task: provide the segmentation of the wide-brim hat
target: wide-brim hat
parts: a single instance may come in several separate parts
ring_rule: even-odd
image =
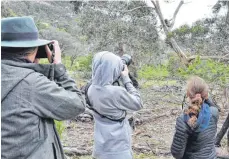
[[[35,47],[43,46],[51,43],[51,41],[42,39],[39,39],[39,35],[38,30],[33,19],[34,18],[29,17],[25,16],[27,17],[15,17],[3,18],[1,21],[1,47],[18,47],[22,48]]]

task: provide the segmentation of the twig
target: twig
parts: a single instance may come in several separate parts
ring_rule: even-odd
[[[150,8],[155,9],[155,8],[147,6],[139,6],[141,7],[137,7],[129,10],[121,11],[122,12],[126,13],[127,12],[131,12],[138,9],[145,8]]]
[[[153,154],[156,155],[157,153],[151,148],[150,144],[146,141],[146,143],[150,149]]]

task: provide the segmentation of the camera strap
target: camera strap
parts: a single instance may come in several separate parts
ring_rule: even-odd
[[[114,119],[104,115],[100,113],[95,109],[93,107],[90,102],[88,97],[88,93],[87,93],[90,86],[91,86],[92,82],[90,81],[91,82],[87,83],[84,89],[85,89],[84,92],[87,105],[87,109],[88,108],[97,114],[102,118],[106,118],[112,121],[118,122],[122,122],[125,118],[127,114],[125,110],[125,116],[119,119]]]

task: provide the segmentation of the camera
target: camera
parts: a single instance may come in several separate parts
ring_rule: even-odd
[[[45,49],[45,45],[41,46],[39,46],[38,49],[37,53],[36,58],[47,58],[46,50]],[[54,49],[52,44],[48,44],[49,49],[50,49],[53,53]]]
[[[132,62],[132,59],[130,55],[126,54],[124,54],[121,58],[121,59],[125,65],[129,66]]]
[[[123,63],[124,64],[128,66],[132,63],[132,59],[130,55],[126,54],[124,54],[121,58],[121,59]],[[138,82],[134,76],[129,73],[129,77],[133,84],[133,85],[135,88],[139,88],[139,86]],[[124,71],[124,66],[123,69]]]

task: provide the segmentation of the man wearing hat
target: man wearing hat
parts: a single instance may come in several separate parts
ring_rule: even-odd
[[[1,20],[1,100],[1,157],[4,159],[26,159],[60,159],[64,158],[64,152],[54,125],[54,120],[64,120],[73,118],[85,110],[85,102],[74,81],[67,75],[66,70],[63,64],[61,64],[61,53],[59,45],[57,41],[42,40],[38,38],[38,31],[32,18],[28,17],[14,17],[12,18],[6,18]],[[51,64],[38,64],[38,60],[37,57],[44,57],[46,56]],[[53,54],[47,45],[52,43],[54,52]]]

